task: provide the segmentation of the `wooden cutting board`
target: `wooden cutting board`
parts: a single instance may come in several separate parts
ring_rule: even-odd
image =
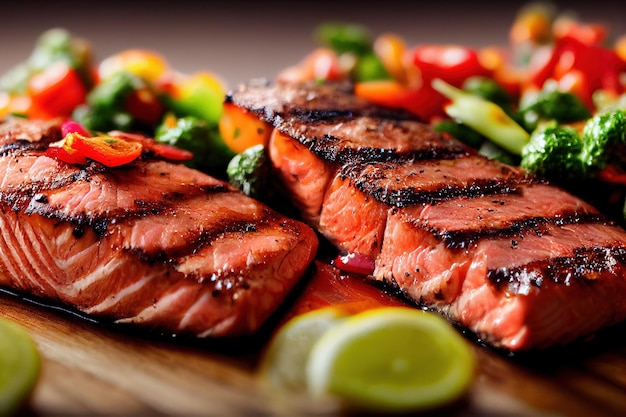
[[[0,293],[0,315],[20,323],[30,332],[43,358],[42,373],[31,398],[23,411],[23,415],[50,416],[105,415],[110,416],[246,416],[250,415],[287,416],[309,415],[322,416],[345,415],[335,403],[317,401],[273,391],[264,385],[257,372],[259,354],[271,333],[271,329],[253,340],[235,343],[193,342],[133,333],[127,330],[95,323],[67,312],[26,301],[9,294]],[[602,332],[590,341],[547,352],[510,356],[497,352],[473,342],[478,359],[479,367],[474,383],[466,398],[451,406],[427,415],[476,416],[626,416],[626,324]]]

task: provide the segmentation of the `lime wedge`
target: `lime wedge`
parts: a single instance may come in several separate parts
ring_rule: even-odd
[[[327,330],[340,321],[347,313],[338,308],[330,307],[325,307],[295,317],[283,325],[271,339],[261,358],[259,372],[264,381],[274,388],[291,391],[303,391],[307,389],[306,382],[305,365],[312,347],[315,343]]]
[[[27,398],[36,384],[40,370],[40,357],[35,345],[29,334],[18,324],[7,319],[0,317],[0,416],[8,416],[15,412]]]
[[[335,324],[316,341],[309,354],[306,369],[308,389],[315,395],[334,395],[354,407],[372,410],[406,412],[422,410],[445,405],[459,398],[469,387],[473,378],[475,366],[475,358],[469,342],[440,316],[409,307],[384,307],[357,314]]]

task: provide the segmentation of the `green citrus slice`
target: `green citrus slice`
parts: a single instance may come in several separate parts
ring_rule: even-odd
[[[339,308],[325,307],[295,317],[284,324],[271,339],[261,358],[259,372],[263,379],[275,388],[296,391],[306,391],[306,384],[305,365],[312,347],[320,336],[341,320],[347,314]]]
[[[29,334],[18,323],[0,317],[0,416],[9,416],[19,408],[29,395],[34,387],[38,378],[40,370],[40,357],[35,345]]]
[[[318,395],[331,394],[358,408],[389,411],[415,411],[445,405],[460,397],[470,386],[474,374],[475,358],[469,342],[440,316],[413,308],[397,307],[384,307],[354,315],[334,325],[319,338],[311,349],[306,366],[307,384],[312,393]]]

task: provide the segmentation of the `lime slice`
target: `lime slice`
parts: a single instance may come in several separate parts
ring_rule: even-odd
[[[259,371],[261,377],[274,388],[294,391],[303,391],[307,389],[306,382],[305,365],[312,347],[320,336],[341,320],[347,313],[339,308],[327,307],[299,315],[285,323],[272,338],[261,359]]]
[[[36,384],[40,370],[40,357],[35,345],[29,334],[18,324],[7,319],[0,317],[0,416],[8,416],[15,412],[27,398]]]
[[[384,307],[357,314],[337,323],[321,336],[311,350],[306,367],[308,387],[314,395],[335,395],[351,406],[373,410],[406,412],[426,409],[447,404],[459,398],[469,387],[474,375],[475,357],[468,341],[440,316],[409,307]]]

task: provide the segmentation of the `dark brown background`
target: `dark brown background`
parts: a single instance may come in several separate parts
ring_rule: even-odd
[[[203,2],[184,0],[174,2],[122,1],[117,0],[69,2],[63,1],[21,2],[15,1],[0,8],[0,72],[28,56],[38,35],[50,27],[65,27],[76,35],[90,40],[98,60],[127,48],[148,48],[159,52],[177,69],[186,72],[209,70],[218,74],[230,85],[255,77],[273,77],[280,69],[296,62],[315,47],[311,34],[318,23],[328,21],[358,22],[367,25],[374,35],[387,31],[393,31],[403,36],[409,44],[426,43],[458,43],[477,46],[506,44],[509,28],[517,12],[526,1],[432,2],[390,0],[348,1],[225,1]],[[598,21],[608,25],[612,34],[626,33],[626,8],[618,2],[601,0],[592,2],[572,1],[553,2],[563,11],[574,10],[584,21]]]

